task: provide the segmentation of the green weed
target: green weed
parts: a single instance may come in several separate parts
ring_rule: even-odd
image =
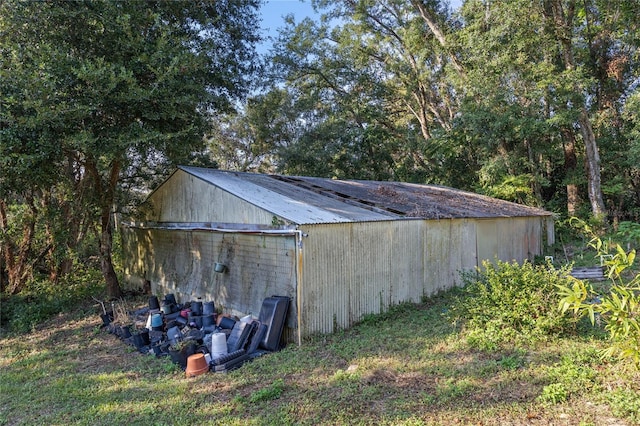
[[[640,391],[631,389],[618,389],[607,395],[606,399],[611,404],[612,412],[616,415],[630,420],[636,423],[640,423]]]
[[[516,351],[515,353],[508,355],[503,355],[501,359],[498,361],[498,365],[504,369],[509,370],[516,370],[524,365],[524,351]]]
[[[607,240],[603,241],[584,221],[573,219],[575,226],[579,227],[592,238],[588,243],[604,261],[607,272],[607,276],[611,284],[610,288],[599,294],[590,283],[579,280],[574,280],[569,283],[560,283],[556,284],[557,292],[561,298],[558,304],[558,308],[563,314],[572,313],[574,318],[588,317],[593,325],[604,324],[604,329],[608,334],[610,345],[601,352],[602,359],[614,357],[630,360],[640,369],[640,274],[632,274],[632,269],[636,255],[636,250],[625,251],[621,245]]]
[[[268,401],[280,398],[285,389],[285,385],[283,379],[277,379],[270,385],[251,394],[248,400],[252,403],[255,403],[263,401]]]
[[[551,403],[556,404],[566,401],[569,395],[569,393],[566,388],[564,384],[560,383],[553,383],[544,387],[541,394],[538,399],[543,402]]]
[[[445,404],[466,396],[473,388],[473,383],[469,378],[464,378],[457,380],[452,378],[447,380],[437,388],[436,397],[439,402]]]
[[[86,305],[92,296],[101,294],[104,290],[103,280],[99,271],[89,270],[83,272],[64,277],[57,283],[52,283],[45,279],[31,281],[19,295],[3,296],[0,312],[0,327],[7,332],[16,333],[24,333],[33,331],[35,326],[62,312],[72,311],[76,313],[79,304]]]

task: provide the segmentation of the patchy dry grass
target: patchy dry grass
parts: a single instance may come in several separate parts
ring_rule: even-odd
[[[449,301],[444,297],[419,306],[403,306],[384,316],[371,317],[355,328],[330,336],[313,338],[302,346],[291,345],[280,352],[261,357],[231,373],[210,374],[188,379],[167,360],[140,354],[100,328],[98,313],[88,316],[60,316],[29,334],[0,339],[0,425],[62,424],[95,425],[165,425],[174,424],[275,425],[299,424],[402,425],[452,424],[515,425],[628,425],[640,423],[640,373],[627,364],[600,361],[596,353],[601,344],[597,339],[576,337],[547,342],[537,347],[494,352],[469,349],[464,336],[450,326],[442,315]]]

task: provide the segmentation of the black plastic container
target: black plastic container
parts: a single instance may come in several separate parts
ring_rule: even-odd
[[[179,311],[175,311],[170,314],[164,315],[165,322],[166,321],[174,321],[180,316],[180,312]]]
[[[192,312],[189,313],[188,322],[188,326],[193,327],[202,328],[203,324],[201,315],[197,315]]]
[[[158,357],[162,356],[163,355],[167,353],[163,352],[162,348],[160,343],[156,343],[151,345],[151,349],[152,349],[155,356]]]
[[[165,335],[163,331],[159,331],[153,330],[149,332],[149,337],[151,345],[155,344],[159,344],[165,337]]]
[[[121,326],[120,331],[119,337],[123,339],[126,339],[131,337],[132,335],[129,326]]]
[[[227,317],[222,317],[220,321],[219,326],[221,329],[233,329],[234,326],[236,322],[234,319]]]
[[[149,333],[147,329],[143,330],[142,330],[135,334],[133,334],[133,343],[136,347],[136,348],[140,349],[149,345],[150,343]]]
[[[154,310],[159,310],[160,308],[159,300],[158,300],[157,296],[151,296],[149,299],[149,309],[153,311]]]
[[[249,355],[245,353],[242,349],[222,357],[212,364],[213,371],[218,372],[226,372],[238,368],[245,362],[249,359]]]
[[[240,322],[236,322],[232,330],[227,339],[227,346],[228,354],[244,348],[247,343],[250,333],[251,335],[252,330],[255,325],[252,323]]]
[[[290,301],[290,298],[285,296],[273,296],[265,299],[262,304],[258,320],[267,326],[267,331],[259,346],[264,349],[271,351],[276,351],[280,349],[280,342],[285,323]]]
[[[202,328],[203,324],[203,317],[201,316],[194,316],[195,323],[197,328]]]
[[[179,365],[183,370],[186,369],[187,360],[189,356],[196,353],[197,345],[195,342],[190,342],[181,349],[179,350],[169,349],[169,354],[171,358],[174,363]]]
[[[268,327],[264,324],[258,322],[254,332],[249,336],[249,341],[246,350],[247,354],[251,354],[255,352],[264,338],[267,332]]]
[[[172,314],[176,309],[176,305],[166,300],[164,300],[161,309],[162,313],[164,313],[166,315]]]
[[[145,345],[149,345],[150,343],[150,334],[148,329],[141,329],[138,333],[139,336],[141,336],[142,340]]]
[[[101,318],[103,322],[103,327],[106,326],[108,326],[113,320],[113,312],[110,311],[100,315]]]
[[[202,326],[204,327],[208,326],[215,325],[215,317],[213,314],[209,314],[207,315],[203,315],[202,318]]]
[[[214,324],[216,323],[209,325],[204,325],[203,324],[202,331],[208,334],[210,333],[219,332],[222,330]]]
[[[203,304],[202,311],[202,315],[211,315],[215,314],[215,304],[212,300],[208,302],[204,302]]]
[[[199,316],[203,314],[203,305],[201,301],[194,301],[196,302],[191,302],[191,303],[190,307],[193,314]]]
[[[164,301],[170,304],[177,305],[177,302],[174,294],[172,293],[168,293],[170,294],[165,295]]]

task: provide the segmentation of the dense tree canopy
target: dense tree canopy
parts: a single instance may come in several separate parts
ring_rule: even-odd
[[[44,221],[59,228],[48,230],[49,247],[53,249],[63,241],[54,237],[55,232],[70,233],[64,227],[70,223],[97,225],[102,269],[110,296],[119,296],[119,285],[111,260],[113,212],[122,205],[132,180],[148,173],[167,173],[167,166],[177,161],[194,161],[193,155],[202,150],[204,133],[212,114],[227,111],[249,90],[254,66],[258,0],[202,2],[162,1],[149,2],[81,1],[20,2],[11,0],[0,4],[0,51],[2,63],[0,70],[0,216],[2,252],[12,290],[19,288],[29,270],[19,256],[28,256],[42,215],[66,212],[62,221]],[[11,213],[10,206],[20,206],[30,212],[28,216]],[[79,229],[64,242],[78,241]]]
[[[312,0],[322,15],[321,21],[288,19],[262,69],[256,59],[259,0],[192,1],[60,1],[26,2],[11,0],[0,3],[0,273],[0,283],[10,291],[18,291],[33,269],[43,265],[53,279],[71,269],[74,255],[88,235],[96,235],[102,269],[112,296],[118,295],[119,287],[111,259],[113,214],[165,175],[176,162],[213,164],[228,169],[348,178],[396,180],[443,184],[547,208],[563,215],[592,216],[604,221],[640,219],[640,35],[637,0],[467,0],[454,12],[445,0]]]
[[[281,141],[270,163],[282,172],[353,178],[366,177],[440,183],[473,190],[516,201],[543,206],[566,215],[592,215],[604,220],[637,219],[640,212],[637,123],[640,31],[636,0],[523,0],[501,1],[465,0],[459,10],[451,11],[444,0],[315,0],[313,4],[323,12],[323,20],[294,22],[291,16],[273,50],[271,75],[277,92],[287,91],[287,101],[279,110],[302,126],[285,142]]]

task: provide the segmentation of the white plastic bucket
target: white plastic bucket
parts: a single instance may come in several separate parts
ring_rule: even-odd
[[[211,348],[210,352],[212,357],[210,358],[215,359],[223,355],[227,354],[227,350],[226,335],[225,333],[212,333]]]

